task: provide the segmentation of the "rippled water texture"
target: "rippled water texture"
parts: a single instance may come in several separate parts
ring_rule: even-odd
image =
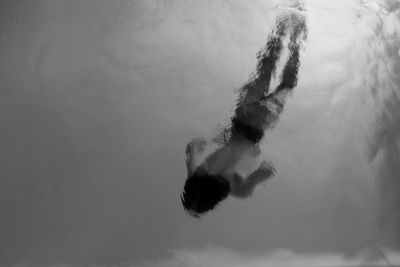
[[[396,0],[308,0],[302,1],[255,0],[250,2],[231,0],[200,1],[156,0],[47,0],[25,1],[3,0],[0,7],[0,266],[98,265],[163,266],[278,266],[400,264],[400,99],[400,2]]]

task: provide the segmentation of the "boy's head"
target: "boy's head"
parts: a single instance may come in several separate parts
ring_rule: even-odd
[[[229,182],[220,175],[211,175],[206,172],[197,171],[186,180],[183,192],[181,196],[182,203],[184,207],[192,216],[197,217],[202,213],[206,212],[214,208],[218,203],[224,199],[229,195],[230,189]]]

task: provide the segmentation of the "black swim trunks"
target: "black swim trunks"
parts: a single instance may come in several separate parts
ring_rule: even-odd
[[[259,129],[248,124],[242,122],[236,118],[232,118],[232,126],[231,130],[232,132],[232,136],[237,136],[239,135],[250,141],[255,144],[256,144],[263,138],[264,132],[262,129]]]

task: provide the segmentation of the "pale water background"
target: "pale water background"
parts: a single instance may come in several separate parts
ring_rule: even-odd
[[[268,133],[261,146],[263,157],[274,162],[278,172],[265,186],[258,188],[247,201],[230,198],[200,220],[189,217],[184,211],[179,198],[186,177],[184,147],[191,138],[212,136],[229,123],[240,88],[255,70],[256,54],[265,43],[276,17],[285,8],[285,1],[257,0],[249,2],[229,0],[202,1],[122,0],[45,0],[29,1],[1,0],[0,7],[0,263],[6,266],[64,265],[199,266],[355,265],[368,262],[386,264],[383,254],[393,264],[400,264],[400,183],[400,2],[392,0],[304,0],[308,25],[308,38],[302,51],[299,81],[276,127]]]

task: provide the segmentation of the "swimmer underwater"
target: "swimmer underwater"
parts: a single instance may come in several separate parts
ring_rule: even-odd
[[[307,28],[302,5],[298,4],[279,16],[264,48],[257,56],[258,62],[255,76],[242,87],[238,102],[228,130],[228,138],[224,145],[209,155],[201,164],[197,164],[197,156],[204,151],[206,140],[196,139],[189,143],[186,148],[186,164],[188,177],[185,183],[181,199],[184,208],[190,215],[197,217],[212,209],[220,202],[230,195],[241,198],[245,198],[251,195],[257,185],[266,181],[274,175],[275,170],[271,163],[263,161],[248,175],[244,177],[240,174],[238,166],[244,156],[250,157],[256,161],[260,153],[259,144],[263,137],[265,131],[274,127],[282,111],[287,97],[297,85],[297,77],[300,64],[300,54],[301,42],[307,38]],[[287,40],[288,58],[283,68],[278,86],[270,91],[271,78],[275,76],[276,66],[284,47],[283,42]]]

